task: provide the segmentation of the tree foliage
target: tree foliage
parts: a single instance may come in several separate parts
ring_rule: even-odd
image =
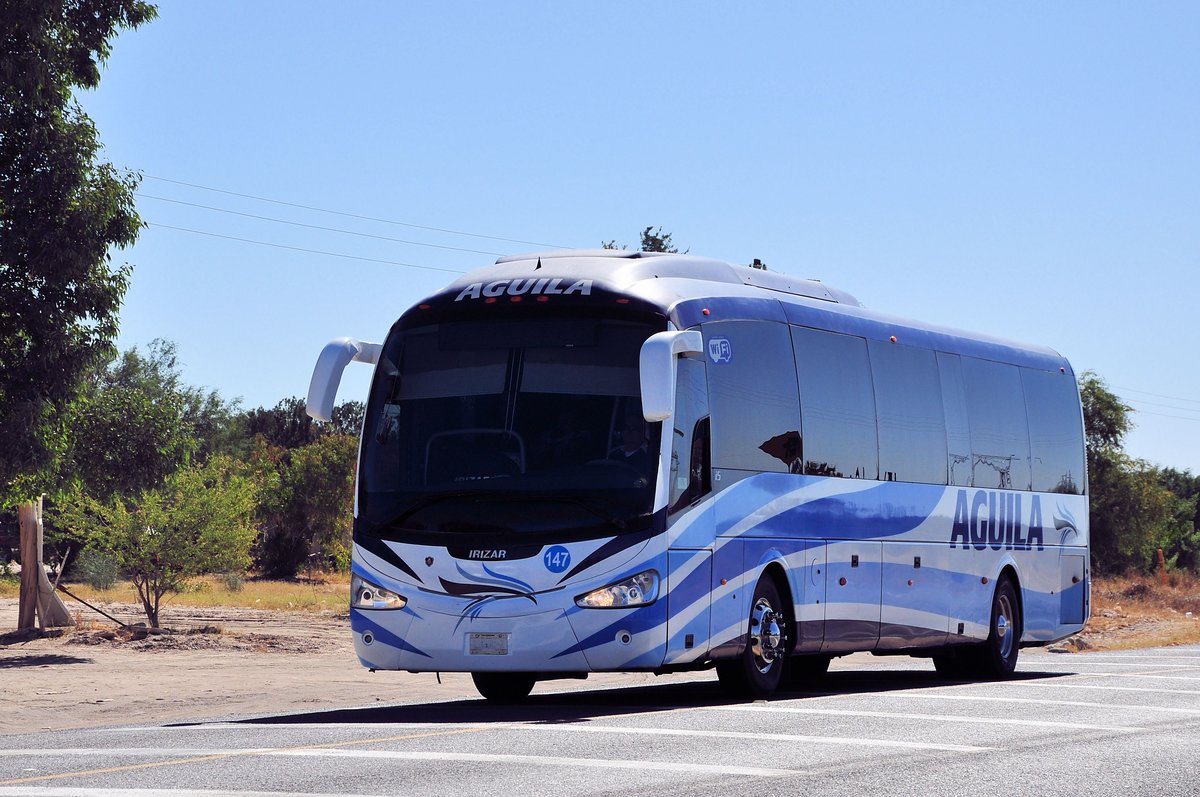
[[[1079,382],[1084,415],[1090,497],[1090,527],[1093,567],[1098,572],[1117,572],[1132,568],[1144,569],[1150,567],[1156,550],[1169,535],[1175,497],[1160,482],[1156,470],[1149,464],[1126,455],[1122,448],[1125,435],[1132,427],[1131,408],[1109,390],[1104,380],[1091,371],[1081,374]]]
[[[158,626],[161,601],[165,595],[180,592],[191,578],[207,573],[244,571],[250,563],[250,551],[256,532],[251,520],[256,501],[257,486],[240,464],[219,455],[203,466],[187,465],[169,475],[160,488],[144,490],[129,498],[116,497],[106,503],[86,497],[71,510],[71,524],[82,531],[91,550],[109,554],[132,580],[151,626]]]
[[[292,578],[308,563],[322,568],[348,569],[349,563],[355,465],[358,445],[356,436],[332,433],[324,435],[307,445],[288,450],[267,445],[260,437],[259,460],[269,462],[269,480],[272,487],[259,509],[260,536],[256,549],[256,561],[265,576]]]
[[[661,226],[654,228],[647,226],[641,232],[640,251],[648,252],[679,253],[679,249],[672,244],[672,233],[664,232]]]
[[[1106,383],[1094,371],[1085,371],[1080,375],[1079,386],[1084,417],[1087,448],[1090,453],[1118,452],[1122,447],[1124,438],[1133,425],[1130,415],[1133,409],[1108,389]]]
[[[100,66],[110,52],[110,42],[120,29],[137,27],[155,17],[156,8],[139,0],[5,0],[0,8],[0,422],[0,496],[12,500],[28,499],[51,486],[55,461],[66,449],[64,422],[68,405],[76,397],[82,375],[112,355],[119,307],[129,281],[129,266],[111,267],[110,249],[133,244],[141,224],[132,201],[137,181],[98,159],[100,147],[93,124],[72,97],[73,90],[97,86]]]
[[[144,353],[134,347],[88,378],[82,395],[71,409],[68,465],[63,469],[79,490],[104,501],[116,493],[127,495],[158,486],[167,475],[190,461],[204,462],[212,453],[228,448],[237,403],[225,401],[218,393],[190,386],[184,382],[175,343],[157,338]]]
[[[299,448],[313,443],[326,434],[357,435],[360,431],[365,408],[361,402],[347,401],[334,407],[330,421],[326,423],[316,421],[307,414],[304,400],[295,396],[279,401],[272,409],[259,408],[245,412],[241,419],[241,434],[246,441],[260,437],[269,445],[289,449]]]
[[[639,251],[650,252],[679,253],[679,249],[672,243],[672,233],[664,232],[661,226],[656,227],[647,226],[640,233]],[[602,242],[602,248],[611,250],[622,249],[627,249],[626,245],[617,246],[615,239]],[[689,250],[684,250],[685,255]]]
[[[1200,572],[1200,476],[1194,476],[1188,471],[1181,471],[1171,468],[1164,468],[1157,472],[1159,484],[1172,495],[1170,520],[1162,545],[1169,567],[1187,569],[1193,572]]]

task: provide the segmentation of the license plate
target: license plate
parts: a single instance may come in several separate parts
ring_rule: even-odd
[[[470,655],[508,655],[510,633],[469,633],[468,638]]]

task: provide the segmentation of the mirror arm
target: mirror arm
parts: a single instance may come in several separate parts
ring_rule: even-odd
[[[649,337],[642,346],[640,354],[640,376],[644,418],[651,422],[662,421],[670,417],[674,408],[677,373],[674,360],[680,355],[699,354],[703,352],[703,337],[699,330],[659,332]]]
[[[383,345],[376,343],[363,342],[347,337],[335,339],[326,345],[322,351],[314,368],[306,401],[306,412],[315,420],[330,421],[337,391],[345,365],[352,361],[374,364],[378,362]]]

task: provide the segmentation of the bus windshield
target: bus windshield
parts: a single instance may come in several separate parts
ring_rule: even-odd
[[[652,506],[661,424],[648,424],[642,419],[638,367],[640,346],[658,326],[600,318],[550,318],[498,322],[452,321],[392,331],[376,370],[363,437],[358,528],[374,536],[401,541],[436,535],[565,534],[579,538],[645,529]]]

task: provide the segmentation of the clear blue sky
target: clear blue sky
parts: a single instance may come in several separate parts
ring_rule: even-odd
[[[304,392],[322,344],[341,334],[379,341],[399,312],[455,275],[505,254],[556,246],[595,246],[608,238],[636,245],[639,228],[659,224],[692,252],[823,280],[853,293],[872,308],[1055,347],[1081,371],[1093,368],[1138,411],[1128,451],[1156,463],[1200,471],[1200,299],[1200,2],[906,3],[466,3],[170,2],[160,4],[160,20],[119,38],[98,90],[82,96],[112,163],[144,172],[138,208],[150,225],[134,248],[116,256],[136,266],[122,316],[122,349],[163,337],[177,341],[187,380],[258,407]],[[338,400],[365,397],[368,368],[349,368]],[[185,232],[171,227],[381,261],[355,260]],[[396,222],[381,223],[240,197],[236,193]],[[180,202],[311,225],[303,227],[185,205]],[[474,233],[456,235],[404,224]]]

